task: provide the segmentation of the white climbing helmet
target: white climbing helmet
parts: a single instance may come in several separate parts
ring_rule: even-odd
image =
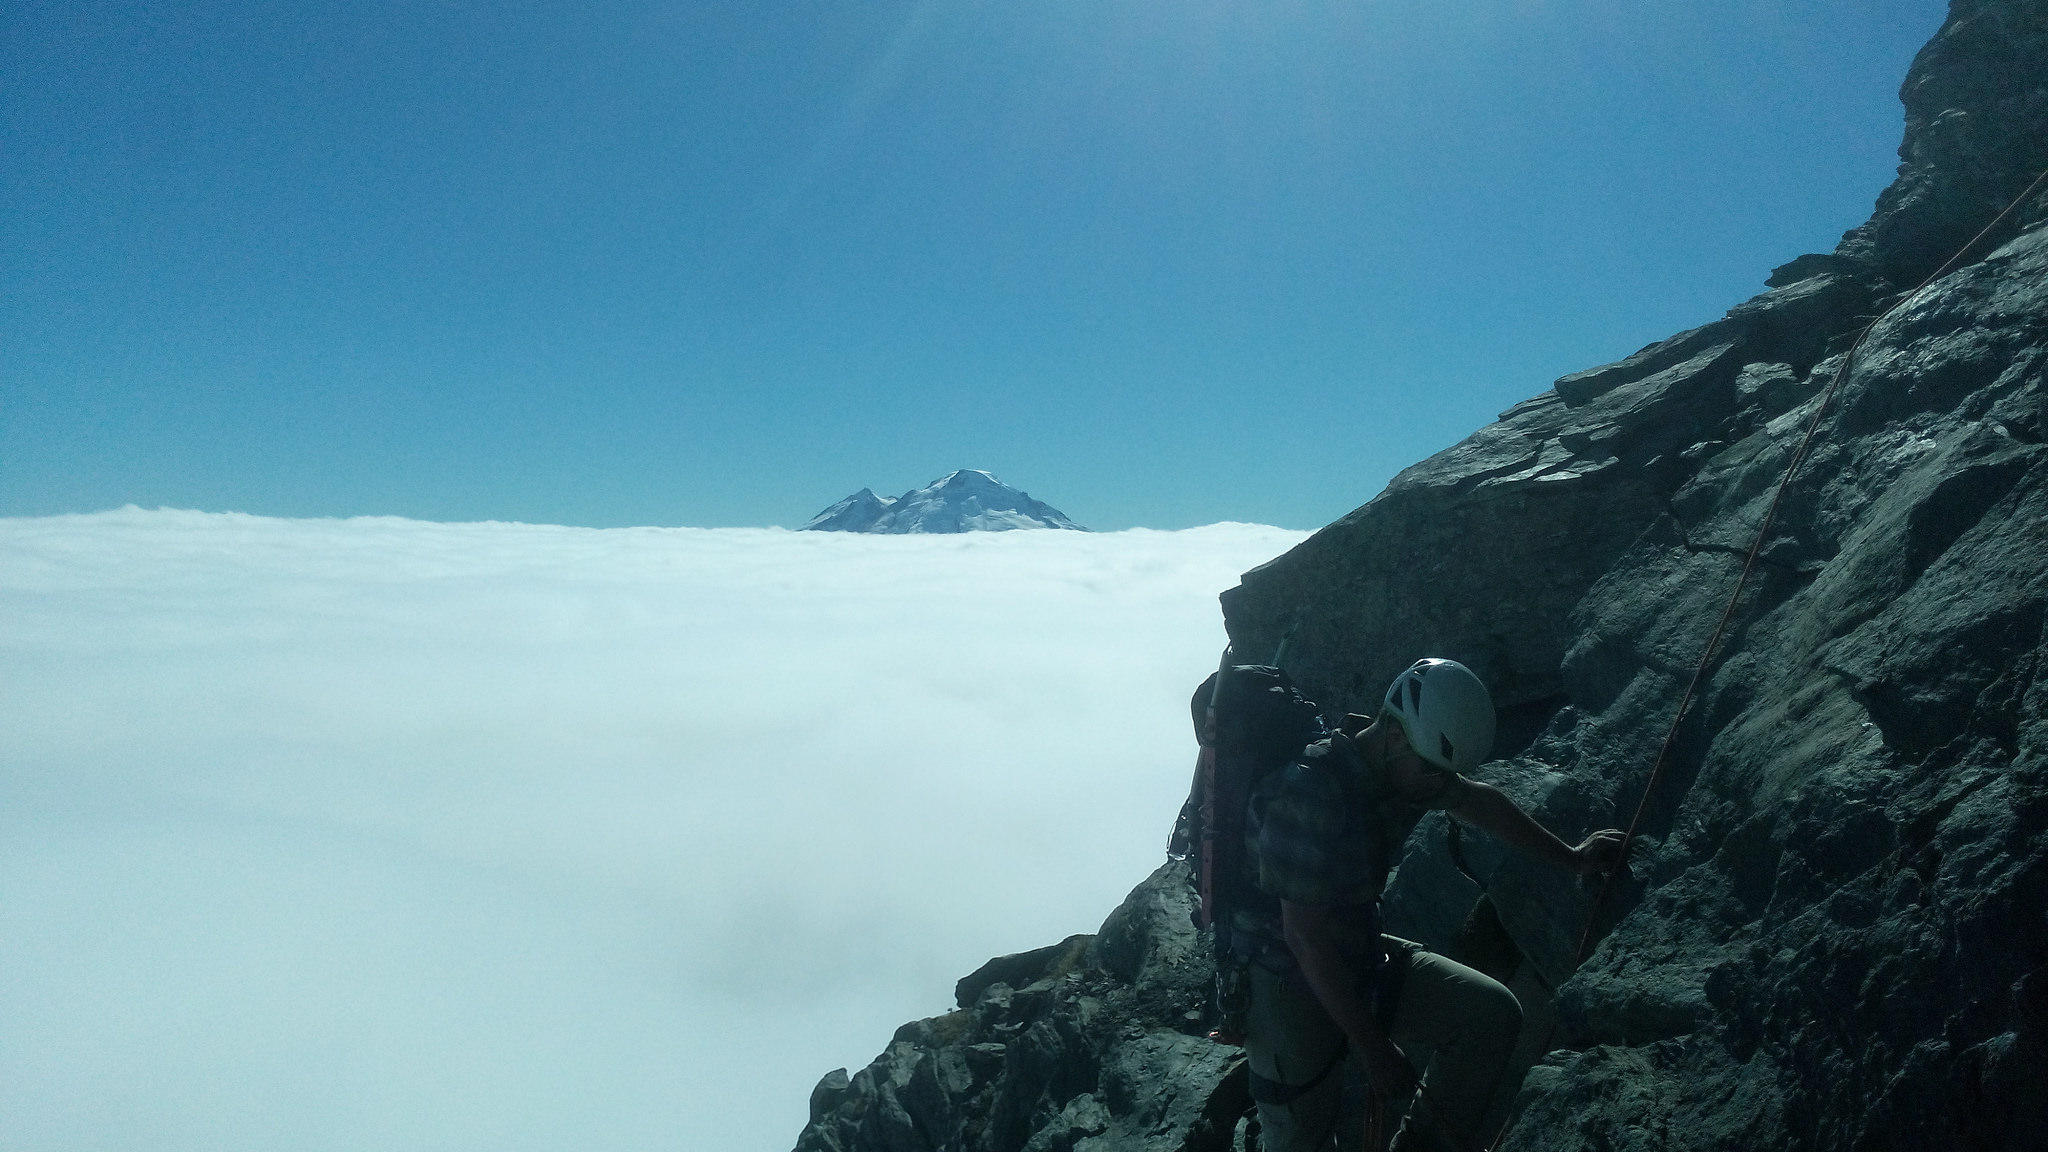
[[[1488,689],[1466,666],[1448,659],[1424,658],[1394,679],[1384,699],[1384,711],[1399,721],[1412,749],[1426,761],[1439,767],[1462,773],[1472,770],[1485,761],[1491,750],[1496,728],[1495,712]]]

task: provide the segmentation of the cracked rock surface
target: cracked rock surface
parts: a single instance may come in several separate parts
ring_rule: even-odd
[[[2048,195],[2037,193],[1953,268],[1871,330],[1831,399],[1824,396],[1859,332],[1935,270],[2048,167],[2048,0],[1958,0],[1905,79],[1900,177],[1834,252],[1801,256],[1773,272],[1766,293],[1619,362],[1564,377],[1224,593],[1224,613],[1237,651],[1263,658],[1291,631],[1287,669],[1333,713],[1371,709],[1387,680],[1421,654],[1456,657],[1488,680],[1502,709],[1498,759],[1480,770],[1564,837],[1624,824],[1649,791],[1630,867],[1599,906],[1580,882],[1466,832],[1455,868],[1441,815],[1417,828],[1388,894],[1390,926],[1508,981],[1528,1008],[1517,1082],[1496,1104],[1511,1149],[2036,1149],[2048,1147],[2048,301]],[[1218,1149],[1242,1143],[1243,1077],[1233,1053],[1197,1036],[1208,971],[1202,943],[1186,925],[1184,876],[1171,864],[1143,883],[1096,936],[996,961],[963,984],[960,1011],[908,1026],[869,1069],[820,1085],[799,1149]],[[1818,409],[1820,434],[1780,505],[1749,585],[1653,790],[1649,771],[1781,476]],[[1572,963],[1590,919],[1590,956]]]
[[[1492,963],[1558,1030],[1523,1082],[1506,1148],[2041,1148],[2048,1142],[2048,442],[2048,201],[2038,193],[1949,273],[1875,327],[1852,363],[1779,510],[1730,631],[1648,802],[1631,869],[1601,906],[1588,961],[1571,963],[1594,901],[1576,881],[1466,836],[1464,856],[1485,885]],[[2048,3],[1960,3],[1908,75],[1901,178],[1835,253],[1795,259],[1728,316],[1601,368],[1568,376],[1459,445],[1406,471],[1375,500],[1254,573],[1224,601],[1234,641],[1262,653],[1299,620],[1292,670],[1335,708],[1356,709],[1416,655],[1452,655],[1481,671],[1504,704],[1504,758],[1482,770],[1566,838],[1627,822],[1779,480],[1857,333],[1995,216],[2048,164]],[[1485,939],[1458,917],[1481,893],[1448,863],[1440,816],[1417,830],[1389,900],[1399,930],[1455,953]]]
[[[1201,1152],[1230,1148],[1240,1116],[1249,1105],[1247,1078],[1237,1051],[1208,1041],[1202,1015],[1211,982],[1206,945],[1192,928],[1187,867],[1169,862],[1138,886],[1094,936],[1075,936],[1060,944],[992,960],[956,985],[957,1011],[904,1025],[877,1061],[848,1078],[843,1070],[828,1074],[812,1095],[812,1120],[797,1142],[799,1152],[931,1149],[1055,1152],[1113,1149]]]

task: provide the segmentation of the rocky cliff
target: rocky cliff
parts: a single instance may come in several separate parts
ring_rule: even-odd
[[[1464,837],[1475,885],[1450,865],[1440,817],[1417,829],[1388,897],[1396,928],[1510,981],[1529,1008],[1519,1088],[1497,1102],[1511,1148],[2043,1148],[2048,1139],[2048,442],[2048,196],[2036,194],[1954,268],[1877,325],[1853,362],[1766,541],[1760,565],[1650,799],[1630,869],[1600,905],[1590,957],[1571,963],[1593,896],[1571,878]],[[1482,672],[1503,705],[1502,757],[1481,770],[1564,836],[1627,821],[1777,482],[1855,334],[1934,270],[2048,167],[2048,0],[1959,0],[1906,79],[1901,175],[1836,252],[1793,259],[1726,317],[1557,383],[1458,445],[1404,472],[1384,492],[1224,594],[1225,616],[1239,651],[1265,656],[1291,631],[1288,666],[1333,711],[1370,707],[1384,682],[1420,653],[1454,656]],[[1205,972],[1174,864],[1143,882],[1096,936],[997,961],[961,983],[958,1012],[906,1026],[873,1066],[820,1084],[799,1150],[1224,1148],[1242,1144],[1243,1081],[1233,1053],[1197,1038]]]

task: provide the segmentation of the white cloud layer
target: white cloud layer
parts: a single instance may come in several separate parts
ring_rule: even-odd
[[[0,1147],[71,1150],[779,1149],[792,1145],[817,1076],[871,1059],[901,1021],[950,1008],[951,982],[990,956],[1090,930],[1159,858],[1193,758],[1185,699],[1223,644],[1215,594],[1304,534],[1241,524],[1184,531],[884,537],[757,530],[591,529],[374,519],[306,521],[132,509],[0,523],[0,990]]]

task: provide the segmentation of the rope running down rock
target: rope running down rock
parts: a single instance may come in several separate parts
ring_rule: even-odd
[[[1819,402],[1762,518],[1728,602],[1708,639],[1694,673],[1685,690],[1626,831],[1617,866],[1624,864],[1691,704],[1731,622],[1789,485],[1802,465],[1839,388],[1847,376],[1863,343],[1880,323],[1918,298],[1930,285],[1956,268],[1963,258],[2048,181],[2046,169],[2010,204],[1930,275],[1863,327],[1852,343]],[[1598,917],[1612,883],[1614,871],[1606,874],[1593,900],[1570,969],[1575,971],[1585,960]],[[1495,1152],[1512,1127],[1514,1118],[1511,1114],[1486,1151]],[[1554,1018],[1540,1048],[1547,1050],[1557,1028]]]

